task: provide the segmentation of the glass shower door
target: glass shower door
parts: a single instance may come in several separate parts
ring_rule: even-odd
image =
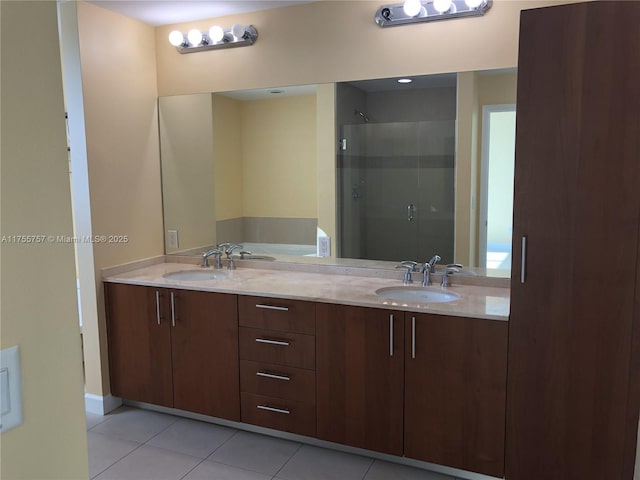
[[[343,137],[346,141],[338,157],[340,232],[341,257],[394,261],[409,260],[424,262],[437,253],[446,261],[453,261],[453,150],[454,122],[397,122],[343,126]]]

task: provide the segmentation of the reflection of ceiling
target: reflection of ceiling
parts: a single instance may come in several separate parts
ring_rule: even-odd
[[[157,26],[198,20],[269,9],[304,3],[309,3],[314,0],[256,0],[252,1],[238,0],[207,1],[189,0],[87,0],[91,3],[103,8],[111,10],[153,26]]]
[[[295,86],[279,87],[237,91],[223,92],[217,92],[218,94],[238,100],[251,100],[286,97],[291,96],[308,95],[312,95],[316,93],[316,85],[302,85],[300,86]]]
[[[402,90],[446,87],[451,86],[456,86],[457,76],[455,73],[449,73],[445,74],[425,75],[418,76],[397,77],[369,80],[347,82],[348,84],[366,92],[376,92],[394,90]],[[413,82],[402,84],[397,82],[399,78],[410,78]]]

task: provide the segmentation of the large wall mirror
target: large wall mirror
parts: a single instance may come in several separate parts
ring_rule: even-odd
[[[455,245],[469,245],[468,266],[495,269],[506,277],[510,264],[512,191],[515,129],[515,71],[467,72],[463,83],[457,73],[408,77],[412,82],[398,83],[399,78],[360,81],[318,86],[312,85],[160,97],[159,104],[163,199],[166,254],[198,254],[220,242],[242,243],[255,259],[310,262],[318,255],[318,237],[326,235],[327,223],[333,223],[336,231],[330,240],[331,258],[321,262],[393,268],[400,260],[426,261],[436,253],[447,263],[459,262]],[[319,172],[321,129],[332,129],[335,176],[328,180]],[[332,218],[319,220],[319,192],[335,191],[336,205]],[[318,120],[327,100],[335,114],[330,126]],[[471,191],[461,196],[461,184]],[[331,95],[323,99],[328,86]]]

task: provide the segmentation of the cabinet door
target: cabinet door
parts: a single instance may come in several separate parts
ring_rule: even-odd
[[[405,386],[405,456],[416,459],[499,477],[503,477],[507,343],[507,322],[421,314],[406,313]]]
[[[640,207],[640,2],[589,2],[524,11],[521,18],[518,83],[512,279],[509,336],[509,373],[507,431],[507,478],[515,480],[571,480],[630,479],[632,475],[638,419],[638,351],[633,349],[634,315],[638,324],[638,300],[634,301],[638,272],[638,236]],[[526,242],[524,273],[521,264],[523,236]]]
[[[117,397],[169,407],[173,406],[171,357],[170,323],[162,308],[162,302],[168,295],[167,290],[140,286],[106,283],[105,288],[106,300],[111,393]]]
[[[402,455],[403,391],[404,350],[403,313],[366,308],[324,304],[316,304],[317,428],[318,437],[325,440],[396,455]]]
[[[173,310],[175,318],[175,327],[171,328],[173,362],[174,406],[179,409],[237,421],[240,420],[239,378],[237,307],[237,297],[233,295],[183,290],[172,290],[168,303],[173,302]]]

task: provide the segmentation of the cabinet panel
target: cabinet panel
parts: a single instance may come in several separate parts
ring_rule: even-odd
[[[315,310],[314,303],[302,301],[246,296],[240,296],[239,301],[239,322],[240,326],[301,333],[313,335],[315,331]]]
[[[321,439],[396,455],[402,455],[404,346],[403,313],[366,308],[324,304],[316,304],[317,367],[317,409],[318,435]],[[389,319],[392,314],[394,318],[392,326]]]
[[[173,361],[174,407],[181,409],[236,421],[240,421],[239,376],[237,310],[237,297],[233,295],[183,290],[171,290],[174,297],[175,327],[171,329],[171,338]]]
[[[444,316],[406,313],[405,392],[405,456],[416,459],[499,477],[503,477],[507,346],[507,322]]]
[[[163,311],[161,302],[169,294],[166,290],[140,286],[106,283],[105,288],[106,301],[111,393],[117,397],[169,407],[173,407],[173,394],[171,360],[170,322]],[[156,304],[156,292],[160,303]]]
[[[525,283],[521,283],[521,264],[517,260],[512,271],[507,432],[507,478],[515,480],[568,480],[631,479],[638,419],[638,390],[631,387],[640,375],[632,342],[633,323],[638,321],[637,281],[638,277],[638,235],[640,212],[640,55],[640,2],[591,2],[526,11],[521,18],[519,63],[514,206],[514,259],[521,259],[521,237],[527,237]]]
[[[313,370],[315,366],[315,336],[286,332],[240,327],[239,332],[239,340],[240,358],[244,360],[251,360],[280,365],[285,365]]]

